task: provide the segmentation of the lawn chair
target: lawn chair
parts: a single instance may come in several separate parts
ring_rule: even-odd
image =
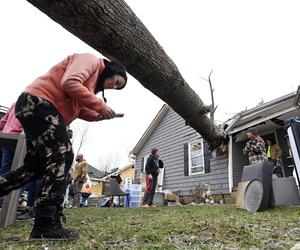
[[[117,196],[119,200],[119,206],[120,204],[120,197],[123,196],[123,197],[126,196],[126,197],[130,194],[121,190],[119,184],[118,178],[114,177],[113,176],[110,180],[109,185],[109,193],[107,195],[111,196],[111,199],[109,205],[110,208],[113,204],[113,200],[115,196]]]

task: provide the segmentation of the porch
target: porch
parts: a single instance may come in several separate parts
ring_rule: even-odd
[[[294,92],[246,111],[241,112],[226,123],[228,126],[225,131],[229,136],[228,172],[229,174],[229,186],[232,192],[236,188],[241,179],[244,166],[249,165],[248,156],[243,154],[243,149],[247,141],[246,130],[250,127],[256,126],[259,135],[265,140],[270,139],[275,143],[279,145],[282,151],[282,155],[280,162],[282,168],[283,176],[286,177],[294,176],[299,187],[299,182],[295,168],[295,163],[292,155],[287,131],[284,127],[285,122],[294,117],[300,116],[299,103],[299,98],[300,88],[298,88],[297,92]]]

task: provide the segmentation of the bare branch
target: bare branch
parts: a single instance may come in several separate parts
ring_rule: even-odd
[[[214,114],[215,112],[218,107],[218,105],[216,105],[216,107],[214,109]]]
[[[211,120],[214,121],[214,114],[217,108],[216,106],[215,108],[214,95],[214,89],[212,85],[211,78],[212,72],[213,74],[213,69],[212,69],[209,74],[208,79],[204,78],[200,76],[200,78],[208,82],[209,84],[211,96],[211,103],[213,103],[209,106],[205,106],[205,108],[209,107],[209,111]]]
[[[73,124],[72,125],[73,136],[72,139],[72,145],[76,145],[76,141],[78,143],[78,147],[76,151],[75,156],[78,155],[83,146],[88,144],[89,142],[88,132],[89,130],[89,123],[85,122],[79,122],[81,123]],[[74,160],[75,162],[75,157]]]
[[[102,171],[104,171],[109,174],[111,169],[119,167],[120,161],[119,162],[120,157],[120,153],[115,152],[115,153],[106,154],[105,156],[103,155],[99,160],[99,169]]]

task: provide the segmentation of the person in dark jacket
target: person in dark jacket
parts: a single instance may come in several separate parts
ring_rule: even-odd
[[[146,178],[146,188],[143,203],[143,207],[155,207],[155,205],[153,205],[153,200],[157,183],[157,178],[160,172],[160,168],[163,168],[163,163],[161,159],[158,158],[160,158],[160,154],[157,148],[152,148],[151,153],[147,160],[145,168]]]

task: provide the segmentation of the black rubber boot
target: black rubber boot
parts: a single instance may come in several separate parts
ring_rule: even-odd
[[[73,240],[78,238],[79,234],[76,230],[65,228],[61,225],[60,216],[65,223],[65,217],[62,212],[62,209],[58,208],[54,205],[50,206],[46,206],[41,208],[37,208],[33,228],[30,235],[30,239],[49,239],[56,240],[60,239]]]

